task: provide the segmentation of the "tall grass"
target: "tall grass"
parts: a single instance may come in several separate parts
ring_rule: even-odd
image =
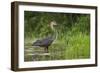
[[[53,42],[51,46],[49,47],[49,51],[50,55],[48,56],[41,56],[43,55],[39,56],[38,56],[34,58],[36,61],[49,60],[62,60],[77,59],[85,59],[90,58],[90,39],[89,35],[84,34],[80,33],[79,33],[75,35],[69,35],[67,34],[62,37],[64,38],[60,38],[59,40],[59,38]],[[41,47],[37,47],[39,48],[35,47],[37,48],[31,47],[32,51],[27,53],[26,51],[25,54],[25,61],[33,61],[33,57],[31,54],[30,56],[28,55],[27,54],[35,52],[36,53],[38,53],[38,51],[43,51],[45,50]],[[32,46],[32,40],[34,39],[30,38],[27,38],[25,41],[25,50],[30,49],[31,44]]]

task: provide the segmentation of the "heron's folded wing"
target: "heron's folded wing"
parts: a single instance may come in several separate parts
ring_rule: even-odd
[[[41,44],[41,40],[38,40],[34,42],[33,45],[34,46],[39,46]]]

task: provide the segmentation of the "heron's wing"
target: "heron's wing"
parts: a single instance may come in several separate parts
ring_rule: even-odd
[[[53,41],[52,37],[47,37],[41,40],[37,40],[37,41],[33,43],[33,46],[46,46],[50,45]]]
[[[41,44],[41,40],[36,40],[33,44],[33,46],[39,46]]]
[[[46,37],[46,38],[41,40],[41,45],[47,46],[51,44],[53,41],[52,37]]]

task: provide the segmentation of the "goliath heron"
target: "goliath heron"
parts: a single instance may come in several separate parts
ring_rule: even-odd
[[[53,32],[53,34],[47,37],[40,40],[37,40],[31,45],[34,46],[44,47],[45,53],[48,53],[48,49],[51,44],[52,44],[55,39],[57,39],[57,30],[55,28],[57,25],[56,21],[51,21],[49,25],[50,25],[51,29]]]

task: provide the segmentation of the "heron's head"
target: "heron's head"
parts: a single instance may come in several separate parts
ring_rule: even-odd
[[[57,25],[56,21],[51,21],[50,24],[51,29],[54,30]]]

